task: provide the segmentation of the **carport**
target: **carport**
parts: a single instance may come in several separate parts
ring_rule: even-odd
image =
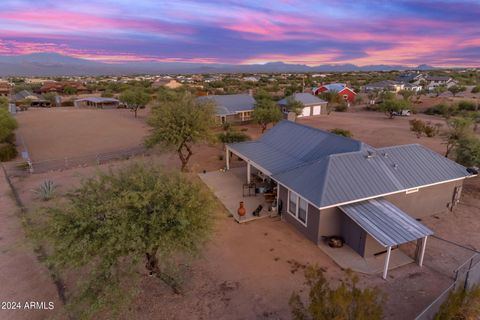
[[[420,267],[422,266],[425,252],[427,237],[433,234],[432,231],[414,219],[397,207],[385,199],[373,199],[339,207],[345,214],[370,235],[380,244],[387,249],[383,272],[383,278],[386,279],[390,260],[391,251],[393,247],[412,241],[417,240],[417,262]]]

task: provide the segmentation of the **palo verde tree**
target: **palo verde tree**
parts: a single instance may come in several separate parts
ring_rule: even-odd
[[[462,86],[454,85],[455,86],[450,86],[447,90],[455,97],[458,93],[463,92],[467,89],[466,88]]]
[[[80,273],[83,283],[71,291],[69,304],[70,310],[76,317],[81,316],[90,319],[99,308],[125,305],[125,300],[133,293],[129,290],[136,287],[138,278],[147,276],[159,278],[178,292],[182,289],[178,278],[172,276],[178,258],[192,256],[199,251],[210,234],[211,226],[212,199],[200,184],[179,173],[167,173],[157,167],[138,164],[134,164],[126,168],[101,174],[82,182],[81,186],[67,197],[68,202],[46,209],[49,221],[41,232],[52,245],[52,255],[48,258],[56,270],[75,270]],[[128,280],[128,289],[124,284]]]
[[[444,137],[446,144],[446,150],[445,157],[448,157],[454,149],[458,146],[458,142],[463,139],[467,137],[471,134],[472,130],[471,129],[472,121],[470,118],[457,117],[451,118],[447,120],[447,124],[448,130]]]
[[[289,302],[292,314],[292,319],[297,320],[319,320],[342,319],[369,320],[379,320],[383,318],[382,304],[384,297],[379,293],[378,289],[362,289],[358,287],[358,278],[349,271],[347,273],[347,278],[336,288],[331,288],[321,269],[310,266],[305,269],[305,283],[309,289],[309,300],[307,304],[302,301],[299,294],[295,292],[292,295]]]
[[[120,100],[125,104],[127,108],[133,111],[135,115],[135,118],[137,118],[138,109],[145,107],[150,100],[150,95],[143,89],[136,87],[137,88],[125,90],[120,96]]]
[[[480,167],[480,139],[473,135],[466,137],[459,140],[455,151],[456,155],[456,161],[461,164],[467,167]]]
[[[281,120],[283,116],[279,108],[274,101],[268,98],[263,98],[265,99],[257,100],[253,113],[253,117],[254,121],[260,125],[262,129],[263,134],[267,128],[268,124],[277,122]]]
[[[194,99],[188,92],[175,94],[160,100],[152,109],[151,114],[147,121],[152,128],[151,134],[146,140],[146,145],[150,147],[159,144],[170,148],[174,148],[178,155],[181,162],[181,170],[185,172],[189,160],[193,154],[192,148],[192,144],[209,141],[212,139],[211,129],[214,125],[214,106],[208,103],[201,103]]]
[[[384,112],[390,119],[393,119],[395,115],[403,110],[406,110],[410,108],[410,102],[406,100],[401,99],[397,99],[393,98],[395,99],[384,99],[383,101],[380,105],[380,110]]]

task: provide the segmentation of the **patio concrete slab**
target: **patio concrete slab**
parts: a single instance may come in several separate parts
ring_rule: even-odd
[[[320,249],[324,252],[342,268],[345,269],[350,269],[354,271],[366,274],[373,274],[382,273],[384,266],[386,253],[374,257],[364,258],[347,245],[340,248],[331,248],[325,243],[320,243],[319,245]],[[398,248],[393,250],[392,249],[389,266],[389,270],[391,270],[414,262],[415,261]]]
[[[200,173],[199,176],[204,183],[210,188],[218,199],[222,202],[226,209],[230,212],[237,222],[242,223],[271,216],[271,212],[267,210],[268,206],[263,195],[259,194],[252,196],[243,197],[243,184],[246,183],[247,175],[247,171],[246,167],[241,167],[237,168],[233,168],[227,171],[215,171],[204,173]],[[239,216],[237,212],[240,201],[243,201],[246,211],[246,215],[242,217]],[[253,216],[252,213],[260,205],[264,206],[259,216]]]

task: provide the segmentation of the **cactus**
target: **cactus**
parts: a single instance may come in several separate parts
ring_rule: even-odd
[[[56,186],[51,180],[45,180],[34,192],[37,196],[37,197],[43,201],[47,201],[52,199],[53,198],[55,194]]]

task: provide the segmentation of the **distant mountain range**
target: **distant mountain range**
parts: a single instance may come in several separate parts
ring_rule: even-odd
[[[199,73],[263,73],[286,72],[334,72],[367,71],[416,70],[431,70],[437,68],[423,64],[415,68],[398,65],[375,65],[359,66],[352,64],[326,64],[315,66],[309,66],[301,64],[289,64],[281,62],[274,62],[263,64],[238,65],[230,64],[209,64],[178,62],[131,62],[110,64],[72,57],[55,53],[35,53],[27,55],[0,56],[0,76],[62,76],[111,75],[134,74]]]

